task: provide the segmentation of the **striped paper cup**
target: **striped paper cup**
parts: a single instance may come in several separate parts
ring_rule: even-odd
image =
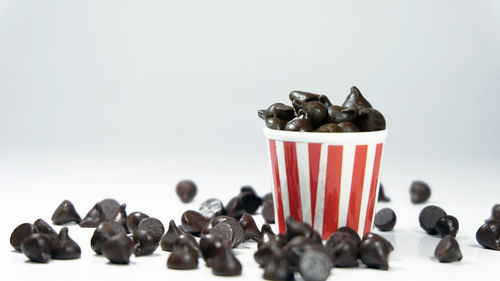
[[[324,240],[340,227],[347,226],[357,231],[360,236],[371,231],[374,214],[374,210],[378,194],[380,169],[384,144],[387,134],[387,130],[370,132],[342,133],[293,132],[263,128],[267,143],[272,177],[275,218],[281,234],[285,231],[285,218],[289,216],[312,225],[315,230],[319,232]]]

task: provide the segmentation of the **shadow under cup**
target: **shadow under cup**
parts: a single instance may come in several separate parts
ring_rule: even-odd
[[[289,216],[312,225],[314,229],[320,233],[324,241],[340,227],[347,226],[357,231],[361,237],[372,229],[374,210],[378,195],[380,170],[384,145],[387,135],[387,130],[369,132],[341,133],[293,132],[264,128],[264,134],[266,138],[272,178],[275,219],[281,234],[286,230],[285,219]]]

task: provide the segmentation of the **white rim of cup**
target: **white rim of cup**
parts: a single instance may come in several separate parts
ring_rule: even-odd
[[[362,144],[379,142],[383,142],[387,137],[388,129],[378,131],[364,132],[342,133],[305,132],[289,131],[270,129],[264,126],[263,130],[265,138],[281,141],[300,142],[317,143],[340,144]]]

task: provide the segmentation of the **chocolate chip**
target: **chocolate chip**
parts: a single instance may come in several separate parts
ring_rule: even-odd
[[[179,235],[174,244],[174,250],[175,252],[175,248],[183,247],[187,247],[198,254],[198,256],[202,257],[199,247],[199,245],[193,235],[192,235],[188,233],[181,233],[183,234]]]
[[[254,259],[260,267],[265,267],[265,266],[271,259],[274,253],[274,252],[279,251],[281,250],[281,246],[277,242],[273,240],[274,241],[268,241],[270,242],[264,244],[260,247],[257,250],[254,254]]]
[[[372,108],[364,108],[359,110],[358,115],[355,122],[359,129],[364,132],[371,131],[377,131],[386,129],[386,124],[384,116],[377,110]]]
[[[273,200],[272,195],[270,192],[263,197],[263,200],[261,212],[264,219],[266,223],[274,224],[275,223],[274,204]]]
[[[492,208],[492,213],[491,218],[496,220],[500,220],[500,204],[495,204]]]
[[[117,234],[111,237],[104,242],[102,246],[102,251],[104,255],[111,263],[120,264],[128,264],[131,255],[133,251],[133,246],[134,246],[133,242],[127,235],[122,233],[123,234]]]
[[[116,200],[112,199],[105,199],[100,202],[96,203],[94,206],[78,224],[82,227],[98,227],[99,223],[110,219],[119,211],[120,205]]]
[[[120,207],[120,205],[116,200],[107,198],[101,201],[99,204],[101,208],[100,208],[105,220],[109,220],[119,211]]]
[[[325,105],[319,101],[309,101],[311,102],[306,102],[302,103],[302,111],[306,113],[306,115],[311,121],[312,125],[316,128],[320,126],[327,115],[328,111]]]
[[[342,130],[342,132],[348,133],[355,132],[360,132],[360,130],[357,126],[357,125],[351,122],[341,122],[337,124]]]
[[[131,233],[135,232],[141,220],[142,221],[144,219],[149,217],[149,216],[141,212],[131,212],[127,217],[127,228]]]
[[[435,250],[434,255],[440,262],[453,262],[462,260],[462,253],[461,253],[459,245],[455,238],[449,235],[445,235],[438,244]]]
[[[198,254],[187,246],[182,246],[184,247],[179,247],[175,248],[173,252],[170,255],[167,260],[167,267],[171,269],[184,270],[194,269],[198,267]]]
[[[322,251],[313,249],[306,250],[300,257],[298,266],[298,270],[302,278],[306,281],[323,281],[327,279],[330,273],[332,266],[331,262],[328,256]]]
[[[186,203],[191,202],[197,193],[197,187],[195,183],[193,181],[189,180],[182,180],[177,184],[176,188],[176,192],[179,197],[183,203]]]
[[[173,220],[170,220],[169,225],[169,227],[167,231],[163,237],[160,243],[163,251],[173,251],[174,247],[174,244],[177,239],[183,232],[178,228]]]
[[[250,214],[254,214],[257,210],[262,204],[262,198],[257,195],[253,189],[252,190],[248,190],[242,191],[238,197],[241,199],[242,205],[243,210]]]
[[[24,223],[19,225],[15,228],[11,234],[10,239],[10,243],[15,250],[20,251],[21,251],[21,245],[24,239],[26,238],[32,234],[37,232],[37,231],[33,224],[29,223]]]
[[[306,250],[311,249],[311,242],[305,236],[301,235],[300,236],[296,236],[285,244],[281,249],[282,249],[291,266],[294,267],[298,265],[300,257]],[[273,241],[267,244],[275,244],[279,245],[279,243]]]
[[[239,222],[242,227],[244,231],[244,241],[253,240],[258,241],[259,236],[260,232],[252,216],[247,213],[245,213],[242,217]]]
[[[419,221],[420,225],[428,234],[432,234],[433,235],[437,234],[436,225],[437,221],[442,217],[447,215],[445,211],[441,208],[437,206],[431,205],[429,205],[422,209],[419,215]]]
[[[237,219],[240,219],[244,212],[243,205],[243,203],[240,197],[239,196],[231,199],[227,204],[225,209],[226,211],[226,215]]]
[[[340,238],[341,235],[345,237],[337,242],[333,243],[331,241],[332,235],[329,239],[325,248],[329,249],[331,261],[333,262],[335,267],[356,267],[359,265],[357,256],[358,250],[358,245],[354,239],[348,234],[344,232],[336,232],[337,234],[333,240],[336,240]]]
[[[284,130],[287,131],[312,132],[314,129],[313,125],[312,123],[309,117],[308,117],[306,113],[301,110],[300,110],[297,117],[296,117],[288,122],[285,126]]]
[[[288,121],[280,119],[276,117],[270,117],[265,120],[265,123],[266,127],[271,129],[278,130],[284,130],[286,125],[288,122]]]
[[[327,114],[325,118],[325,122],[328,123],[333,123],[337,124],[343,122],[353,122],[355,121],[358,114],[357,110],[353,109],[344,109],[341,107],[337,105],[327,106]]]
[[[326,95],[321,95],[319,98],[320,102],[322,102],[326,107],[327,105],[327,107],[332,105],[331,101],[329,99]]]
[[[259,248],[265,244],[276,239],[276,235],[273,231],[269,224],[265,223],[267,224],[262,225],[260,233],[258,240],[258,248]]]
[[[320,95],[303,91],[292,91],[289,95],[289,99],[292,101],[296,101],[302,103],[312,101],[317,101],[320,99]]]
[[[52,240],[57,238],[58,237],[58,233],[45,221],[42,219],[37,219],[34,223],[34,225],[37,230],[37,232],[47,234]]]
[[[271,113],[266,110],[268,109],[260,109],[259,111],[258,109],[258,114],[259,118],[264,119],[262,120],[266,120],[268,118],[272,117]]]
[[[447,236],[445,235],[450,235],[453,237],[455,237],[458,231],[459,227],[459,223],[457,219],[453,216],[449,215],[445,215],[437,220],[435,228],[436,228],[438,234],[442,237]]]
[[[126,234],[125,228],[120,224],[113,222],[106,221],[99,224],[95,230],[91,239],[91,248],[99,255],[103,254],[102,247],[103,243],[113,236],[119,234]]]
[[[225,245],[230,246],[232,247],[236,240],[235,239],[235,234],[233,229],[229,224],[225,223],[219,223],[211,228],[209,232],[212,235],[218,239]]]
[[[325,246],[334,246],[338,244],[344,240],[348,239],[354,241],[356,245],[359,244],[355,237],[354,239],[354,235],[346,231],[336,231],[330,235],[326,241]],[[359,235],[358,238],[359,240]]]
[[[154,236],[157,241],[160,241],[164,233],[164,227],[160,220],[157,219],[152,217],[148,217],[140,221],[138,225],[137,230],[142,229],[152,232]]]
[[[431,191],[429,185],[422,181],[413,181],[411,184],[410,188],[410,192],[411,202],[415,204],[422,203],[426,202],[430,197],[431,193]]]
[[[480,245],[486,248],[496,250],[500,250],[500,221],[490,220],[485,223],[480,227],[476,233],[476,239]]]
[[[314,230],[310,225],[303,222],[299,222],[293,218],[294,217],[288,216],[285,221],[286,225],[286,230],[285,234],[288,241],[292,240],[295,236],[303,235],[313,243],[321,243],[321,239],[320,237],[318,242],[317,236],[320,234],[316,235]]]
[[[382,237],[373,233],[367,233],[364,237],[360,245],[359,251],[359,255],[363,263],[369,267],[384,270],[388,270],[389,266],[388,261],[389,254],[394,250],[392,244]]]
[[[333,123],[328,123],[330,124],[325,124],[319,127],[316,131],[317,132],[324,132],[328,133],[337,132],[342,132],[342,129],[337,125]]]
[[[217,224],[222,223],[228,224],[231,228],[233,233],[234,233],[230,246],[233,247],[237,247],[244,239],[244,230],[237,220],[231,217],[227,216],[218,216],[209,221],[206,225],[202,231],[203,234],[210,233],[212,233],[211,228],[215,227]]]
[[[52,222],[57,225],[60,225],[71,222],[79,223],[81,221],[81,217],[79,215],[76,211],[74,205],[68,200],[64,200],[57,208],[54,212],[51,218]]]
[[[129,232],[127,225],[127,216],[128,218],[126,211],[126,204],[122,204],[119,208],[117,212],[113,216],[110,220],[112,221],[120,224]]]
[[[211,265],[211,260],[219,251],[223,250],[224,245],[223,244],[223,243],[220,239],[215,236],[211,234],[205,234],[200,238],[199,243],[199,247],[201,251],[203,259],[205,260],[207,266],[210,267]]]
[[[364,98],[358,88],[354,86],[352,86],[350,90],[350,93],[342,105],[343,108],[353,109],[360,110],[364,108],[372,108],[371,104]]]
[[[392,209],[388,208],[383,208],[376,213],[374,220],[374,225],[381,231],[389,231],[393,229],[396,223],[396,215]]]
[[[152,254],[158,247],[159,243],[154,233],[148,230],[141,229],[137,229],[132,235],[133,247],[133,252],[135,256],[143,256]]]
[[[49,261],[52,242],[48,235],[44,233],[33,233],[24,239],[21,245],[21,249],[24,254],[33,262],[41,263],[45,263]]]
[[[211,266],[213,274],[219,276],[234,276],[241,275],[242,269],[241,263],[236,258],[232,253],[229,247],[223,247],[222,250],[217,252],[215,256],[211,260]]]
[[[294,272],[293,268],[286,257],[283,251],[279,250],[274,252],[272,257],[269,260],[265,266],[265,270],[263,276],[264,279],[269,280],[294,280]]]
[[[352,236],[350,237],[355,240],[358,245],[361,243],[361,239],[359,235],[356,231],[349,227],[345,226],[344,227],[340,227],[337,231],[338,232],[344,232]]]
[[[384,189],[384,187],[382,183],[380,183],[379,187],[378,200],[376,201],[381,202],[390,202],[390,198],[386,196]]]
[[[192,210],[188,210],[183,213],[181,217],[181,222],[184,230],[187,232],[197,235],[199,234],[208,221],[203,215],[197,212]]]
[[[69,237],[68,232],[68,227],[64,227],[60,230],[57,241],[52,245],[51,252],[51,257],[54,259],[67,260],[80,258],[81,254],[81,249],[77,243]]]
[[[211,199],[206,200],[200,205],[199,209],[199,213],[203,215],[206,219],[210,219],[216,216],[223,215],[225,212],[224,206],[222,202],[218,199],[213,198]]]
[[[295,115],[294,109],[293,107],[286,105],[282,103],[274,103],[267,109],[267,113],[263,116],[268,116],[265,118],[273,117],[281,119],[285,121],[288,121],[294,118],[294,113]]]

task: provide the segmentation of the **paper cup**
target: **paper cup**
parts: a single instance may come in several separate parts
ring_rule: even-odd
[[[289,216],[312,225],[315,230],[319,232],[324,241],[340,227],[347,226],[357,231],[360,236],[371,231],[374,214],[374,210],[378,195],[380,170],[384,145],[388,130],[370,132],[342,133],[293,132],[264,128],[264,134],[266,138],[272,179],[275,214],[275,219],[281,234],[285,231],[285,219]]]

